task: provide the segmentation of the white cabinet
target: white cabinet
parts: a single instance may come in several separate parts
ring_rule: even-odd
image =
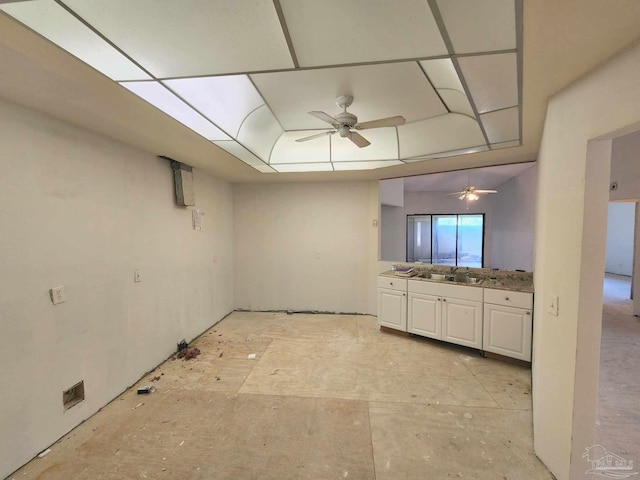
[[[378,278],[378,323],[382,326],[403,331],[407,331],[407,280],[380,276]]]
[[[442,339],[441,316],[442,303],[440,298],[436,296],[409,292],[408,295],[408,332],[437,339]]]
[[[482,349],[482,288],[409,280],[408,285],[408,331],[417,334],[475,348]]]
[[[532,315],[533,295],[529,293],[508,291],[492,289],[484,289],[484,309],[483,350],[530,362],[531,358],[532,334]]]
[[[482,302],[465,300],[452,298],[443,298],[442,303],[443,303],[442,328],[443,332],[442,339],[448,342],[462,345],[478,349],[482,349],[482,323],[483,321]]]

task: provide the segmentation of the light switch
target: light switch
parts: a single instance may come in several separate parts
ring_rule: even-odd
[[[139,270],[135,270],[134,273],[134,282],[136,283],[141,282],[141,271]]]
[[[547,312],[552,315],[557,316],[558,316],[558,311],[559,307],[558,306],[559,300],[558,296],[553,295],[549,295],[548,297],[547,295]]]

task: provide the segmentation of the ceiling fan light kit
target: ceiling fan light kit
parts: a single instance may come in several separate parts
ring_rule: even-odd
[[[331,125],[335,131],[329,131],[297,139],[296,142],[304,142],[336,133],[338,133],[340,137],[349,139],[360,148],[368,147],[371,143],[365,138],[357,132],[352,131],[352,129],[363,130],[375,128],[392,127],[402,125],[406,122],[405,118],[401,116],[397,116],[378,119],[362,123],[358,123],[357,115],[347,112],[347,108],[353,103],[353,95],[344,95],[336,98],[336,104],[344,110],[333,117],[322,111],[310,111],[309,114]]]
[[[469,185],[461,191],[447,194],[447,196],[457,196],[458,200],[474,201],[478,200],[482,194],[493,194],[498,193],[497,190],[480,189],[476,189],[476,186]]]

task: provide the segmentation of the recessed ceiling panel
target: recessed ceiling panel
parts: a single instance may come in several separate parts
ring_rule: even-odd
[[[247,76],[243,75],[236,76],[206,77],[191,78],[165,81],[163,83],[201,112],[205,116],[232,136],[237,137],[240,126],[246,117],[257,108],[264,104],[262,99]]]
[[[303,142],[297,142],[295,140],[316,134],[325,133],[319,130],[317,131],[308,131],[286,132],[280,136],[275,145],[271,154],[270,160],[269,164],[298,163],[309,163],[330,162],[330,140],[328,135]]]
[[[408,159],[403,160],[408,163],[420,161],[427,160],[442,158],[446,158],[463,155],[481,152],[490,150],[485,144],[480,146],[474,147],[457,150],[436,153]]]
[[[464,93],[456,90],[446,89],[438,89],[438,93],[451,112],[455,113],[459,113],[473,117],[474,117],[474,113],[467,97]]]
[[[392,127],[390,128],[381,128],[357,131],[372,144],[361,149],[347,138],[342,138],[337,134],[333,136],[331,140],[332,152],[332,161],[337,162],[364,161],[371,160],[398,160],[398,138],[396,129]]]
[[[519,112],[518,107],[502,110],[481,115],[480,117],[490,143],[498,143],[519,139]]]
[[[483,135],[476,121],[463,115],[452,113],[435,118],[409,124],[398,127],[400,146],[400,158],[404,160],[413,157],[424,156],[429,154],[474,147],[486,144]]]
[[[459,63],[477,109],[481,113],[518,105],[518,87],[516,53],[485,55],[459,58]]]
[[[226,141],[214,141],[213,143],[216,145],[249,165],[254,166],[267,165],[262,161],[256,156],[241,145],[236,142],[232,140]]]
[[[329,171],[333,171],[332,163],[303,163],[301,164],[284,164],[274,165],[273,168],[279,172],[287,173],[290,172],[310,172]]]
[[[421,61],[420,64],[428,76],[431,82],[436,89],[442,88],[449,89],[453,89],[464,93],[464,89],[453,63],[450,59],[446,58],[447,59],[438,59]]]
[[[267,163],[274,145],[283,132],[281,127],[269,109],[265,105],[253,111],[241,125],[237,140],[244,145]]]
[[[363,170],[368,170],[398,165],[402,165],[403,162],[396,160],[390,160],[386,161],[375,161],[353,162],[334,162],[333,166],[335,171]]]
[[[234,2],[226,0],[191,0],[187,2],[166,0],[64,0],[68,6],[130,56],[157,77],[179,77],[288,68],[294,67],[276,11],[271,0],[253,0],[249,2]]]
[[[491,149],[493,150],[516,147],[520,146],[520,140],[513,140],[515,141],[511,141],[494,144],[491,144]]]
[[[152,78],[87,27],[52,0],[40,0],[42,1],[20,2],[0,5],[0,10],[4,11],[35,31],[110,78],[114,80],[142,80]]]
[[[515,0],[437,0],[437,4],[453,46],[455,53],[466,53],[516,49],[515,13]]]
[[[153,81],[146,81],[144,82],[124,82],[120,84],[137,95],[186,126],[209,140],[225,140],[230,138],[227,135],[205,118],[177,97],[161,84]]]
[[[408,121],[421,120],[446,113],[446,109],[418,66],[414,61],[401,63],[269,73],[251,75],[252,80],[283,126],[285,130],[326,128],[327,124],[308,114],[309,111],[321,110],[332,116],[342,112],[335,102],[336,97],[340,95],[351,94],[354,100],[348,111],[356,115],[361,122],[392,116],[401,115]]]
[[[256,165],[251,166],[262,173],[277,173],[277,171],[271,167],[265,164],[260,164]]]
[[[447,50],[427,2],[423,0],[403,0],[401,4],[391,1],[351,0],[347,2],[343,0],[281,0],[280,2],[298,61],[301,66],[319,66],[426,57],[446,54]]]

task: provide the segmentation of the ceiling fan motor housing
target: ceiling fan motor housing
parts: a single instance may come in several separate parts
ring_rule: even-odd
[[[347,126],[351,129],[357,122],[357,116],[354,115],[348,112],[342,112],[342,113],[335,115],[335,119],[342,125]]]

